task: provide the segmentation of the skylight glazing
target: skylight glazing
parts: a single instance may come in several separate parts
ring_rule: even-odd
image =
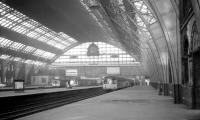
[[[20,62],[28,64],[36,65],[41,66],[46,65],[46,63],[38,61],[30,60],[26,60],[22,58],[18,57],[13,57],[9,55],[3,54],[1,54],[0,57],[0,59],[13,61]]]
[[[9,48],[13,50],[17,50],[15,51],[21,50],[24,46],[25,48],[25,45],[17,42],[13,42],[10,46]]]
[[[23,50],[24,53],[28,53],[29,54],[36,50],[36,48],[30,46],[26,46]]]
[[[16,42],[14,42],[5,38],[0,37],[0,47],[10,49],[15,51],[19,51],[25,53],[30,54],[34,53],[32,54],[39,57],[47,58],[45,59],[50,59],[54,57],[55,55],[56,54],[52,53],[39,49],[33,48],[35,47],[27,46],[26,45]]]
[[[156,22],[156,19],[149,8],[147,2],[144,0],[126,0],[129,1],[131,5],[132,5],[135,10],[136,11],[132,11],[135,13],[135,19],[131,22],[135,22],[134,23],[137,27],[138,31],[137,32],[139,33],[139,37],[142,39],[150,39],[152,38],[150,33],[147,27],[148,24],[148,27],[151,23],[152,24]]]
[[[93,42],[98,46],[99,50],[99,56],[87,56],[88,47],[93,43],[91,42],[87,42],[89,43],[85,43],[71,49],[58,58],[53,64],[53,65],[70,64],[107,64],[107,65],[112,64],[134,64],[135,60],[136,62],[135,58],[134,58],[129,55],[124,51],[120,49],[109,44],[108,44],[101,42]]]
[[[41,50],[42,49],[37,49],[33,54],[33,55],[38,56],[40,56],[44,58],[49,59],[53,58],[55,55],[55,54]]]
[[[136,11],[131,11],[135,13],[135,20],[131,21],[137,26],[139,34],[140,33],[145,34],[145,36],[148,36],[148,38],[151,38],[151,36],[149,32],[149,30],[148,30],[146,25],[148,25],[152,24],[156,22],[156,19],[149,8],[147,4],[144,0],[126,0],[129,1],[131,5],[132,5],[135,10]],[[123,2],[120,0],[118,0],[121,6],[123,6]],[[125,12],[126,13],[125,9],[123,9]]]
[[[152,38],[150,33],[149,30],[148,30],[146,25],[142,19],[138,16],[138,13],[136,16],[136,20],[138,28],[139,28],[139,32],[138,32],[140,35],[140,37],[144,37],[149,39]]]
[[[48,59],[52,59],[55,55],[55,54],[48,52],[46,52],[41,56]]]
[[[145,2],[143,1],[145,0],[130,0],[133,4],[143,17],[147,23],[152,24],[155,22],[156,22],[156,20],[152,13]]]
[[[87,11],[91,13],[95,13],[99,10],[99,11],[104,11],[107,9],[110,11],[106,13],[109,14],[111,14],[109,18],[110,19],[120,26],[124,30],[128,33],[133,31],[133,32],[140,40],[141,46],[143,46],[143,42],[142,41],[150,39],[152,39],[152,37],[148,28],[148,26],[156,22],[156,18],[148,5],[147,1],[143,0],[109,0],[111,4],[109,5],[99,5],[98,0],[81,0],[82,5],[86,8]],[[107,26],[103,24],[104,22],[100,22],[103,20],[106,21],[107,17],[106,18],[103,14],[105,13],[99,12],[97,13],[100,13],[98,14],[94,14],[98,19],[97,21],[101,23],[105,29],[107,28]],[[93,9],[89,6],[100,6],[98,9]],[[97,17],[100,16],[98,15],[100,14],[102,14],[103,15],[100,15],[105,17],[104,18]],[[133,26],[132,28],[132,26],[133,23],[137,28],[136,30]],[[101,7],[103,9],[101,10],[100,10]],[[101,6],[105,6],[103,7],[102,7]],[[91,11],[95,11],[95,12],[94,12]]]
[[[37,49],[33,54],[33,55],[37,56],[41,56],[46,52],[40,49]]]
[[[14,42],[7,39],[0,37],[0,47],[1,47],[5,48],[10,46],[10,45]]]
[[[37,40],[45,43],[51,46],[53,46],[59,49],[64,49],[70,45],[78,41],[69,36],[64,33],[57,33],[44,26],[37,22],[31,19],[19,12],[1,2],[0,3],[0,14],[1,16],[0,21],[0,25],[7,28],[24,35]]]
[[[21,50],[24,46],[25,48],[25,45],[17,42],[14,42],[5,38],[0,37],[0,47],[5,48],[6,48],[17,51]]]

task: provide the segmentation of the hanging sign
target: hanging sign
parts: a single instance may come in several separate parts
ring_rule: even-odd
[[[97,45],[93,43],[91,44],[90,44],[87,50],[87,56],[99,56],[99,49]]]
[[[107,67],[107,74],[116,74],[114,75],[119,74],[120,74],[120,67]]]
[[[78,76],[78,70],[76,69],[66,69],[65,72],[66,76]]]

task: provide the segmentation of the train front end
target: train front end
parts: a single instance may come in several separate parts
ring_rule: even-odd
[[[105,78],[103,82],[103,89],[106,90],[116,90],[117,88],[117,81],[111,78]]]

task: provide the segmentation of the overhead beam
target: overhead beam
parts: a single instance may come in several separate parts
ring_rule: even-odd
[[[45,51],[46,51],[57,54],[61,54],[62,52],[62,50],[60,50],[43,42],[39,41],[34,39],[21,34],[16,32],[4,27],[0,26],[0,36],[13,41],[16,42],[18,42],[28,46],[31,46],[36,48],[41,49]]]

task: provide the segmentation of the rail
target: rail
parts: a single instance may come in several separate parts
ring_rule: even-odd
[[[86,99],[97,96],[107,93],[101,88],[103,87],[96,87],[94,88],[80,89],[68,91],[63,91],[51,93],[44,93],[28,95],[20,96],[14,96],[1,98],[0,101],[1,105],[2,105],[0,109],[0,120],[7,120],[14,119],[28,115],[50,109],[68,104]]]

